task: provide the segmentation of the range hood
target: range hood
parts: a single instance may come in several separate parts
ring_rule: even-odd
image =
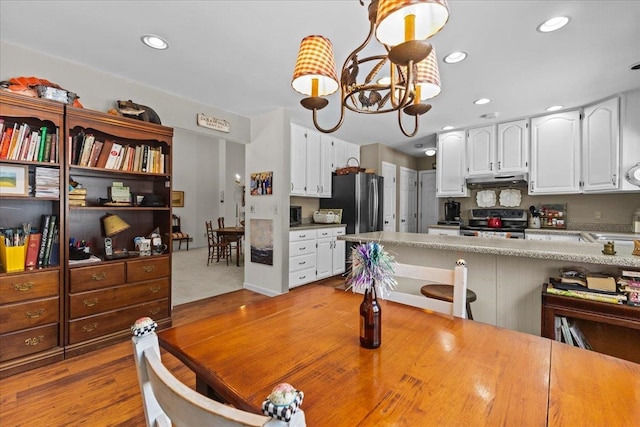
[[[527,178],[528,178],[526,174],[519,174],[515,175],[489,176],[466,178],[467,187],[470,189],[497,188],[526,187],[528,186]]]

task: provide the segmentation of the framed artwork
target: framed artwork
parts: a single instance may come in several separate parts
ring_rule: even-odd
[[[250,191],[251,195],[272,195],[273,176],[273,172],[271,171],[269,172],[260,172],[251,174]]]
[[[184,207],[184,191],[172,191],[172,206],[175,207]]]
[[[259,263],[273,266],[273,220],[268,219],[250,219],[250,244],[251,262],[255,263]]]
[[[16,165],[0,164],[0,194],[5,195],[28,196],[28,175],[29,173],[28,166]]]

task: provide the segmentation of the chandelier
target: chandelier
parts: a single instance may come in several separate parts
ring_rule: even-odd
[[[436,54],[431,45],[427,40],[443,28],[449,17],[449,12],[446,0],[371,0],[369,7],[370,30],[366,40],[347,57],[341,70],[339,81],[337,77],[332,44],[328,38],[318,35],[311,35],[304,38],[301,43],[293,75],[292,86],[295,91],[308,96],[300,101],[302,106],[312,111],[314,125],[320,132],[329,133],[338,130],[344,121],[345,109],[364,114],[377,114],[397,111],[399,127],[404,135],[411,137],[417,133],[419,116],[429,111],[432,105],[422,102],[438,95],[441,90]],[[341,108],[339,121],[333,128],[325,129],[318,124],[317,112],[327,106],[329,101],[323,97],[336,92],[339,87],[341,96]],[[374,35],[387,54],[362,57],[358,56],[370,42]],[[414,117],[415,122],[412,131],[407,131],[403,124],[402,113]],[[364,6],[363,0],[358,1]]]

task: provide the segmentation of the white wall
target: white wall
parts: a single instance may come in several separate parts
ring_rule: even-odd
[[[252,142],[246,146],[246,165],[245,182],[249,183],[251,173],[273,171],[273,191],[271,195],[254,196],[248,195],[246,202],[246,216],[245,231],[246,235],[245,268],[245,287],[267,295],[276,295],[288,291],[289,250],[288,245],[289,219],[290,149],[290,115],[285,109],[279,109],[252,119]],[[250,262],[251,219],[273,219],[273,266]]]

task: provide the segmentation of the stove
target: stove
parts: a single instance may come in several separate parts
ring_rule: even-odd
[[[470,210],[469,215],[468,225],[460,227],[460,236],[493,237],[518,238],[524,238],[524,231],[527,227],[527,211],[520,209],[496,208],[479,208]],[[497,217],[501,219],[502,223],[502,227],[498,228],[492,228],[488,227],[488,219]]]

